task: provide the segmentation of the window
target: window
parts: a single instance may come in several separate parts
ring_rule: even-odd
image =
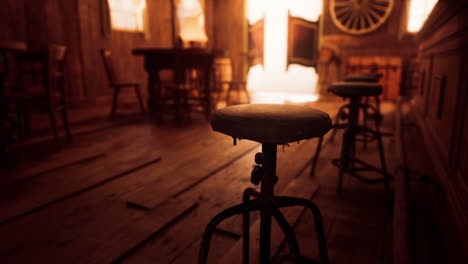
[[[143,12],[146,6],[146,0],[108,0],[111,16],[112,29],[142,32],[144,28]]]
[[[414,33],[419,31],[429,15],[438,0],[411,0],[409,8],[409,12],[408,23],[407,28],[408,32],[412,32]]]
[[[177,13],[179,25],[179,35],[184,42],[196,42],[207,43],[207,36],[205,30],[205,21],[203,9],[199,0],[177,0]]]

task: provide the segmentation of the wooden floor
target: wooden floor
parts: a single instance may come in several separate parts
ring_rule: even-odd
[[[212,131],[208,122],[194,115],[193,119],[182,124],[170,121],[158,125],[142,117],[132,122],[115,122],[85,129],[77,127],[73,143],[66,143],[61,152],[51,151],[53,144],[38,143],[12,150],[4,160],[0,184],[0,263],[196,263],[202,233],[209,220],[218,212],[241,201],[243,188],[251,187],[250,178],[255,153],[260,151],[260,143],[243,140],[233,147],[232,138]],[[320,207],[324,220],[331,263],[391,263],[391,232],[392,207],[391,197],[385,196],[383,184],[371,185],[362,183],[351,177],[345,177],[343,197],[336,196],[337,169],[331,165],[330,160],[338,156],[342,136],[339,132],[334,141],[330,141],[327,135],[315,177],[310,177],[310,163],[314,153],[317,139],[306,140],[283,147],[279,145],[276,193],[312,199]],[[209,263],[240,263],[241,217],[236,217],[221,224],[212,241]],[[297,207],[282,211],[294,226],[301,246],[301,254],[313,258],[318,257],[313,220],[309,213]],[[286,250],[278,227],[274,226],[272,250],[276,262]],[[257,214],[252,215],[252,263],[256,263],[255,242],[259,227]],[[333,115],[342,101],[316,103],[311,105]],[[358,154],[376,164],[376,147],[371,144],[364,150]],[[392,108],[389,104],[385,109],[386,120],[384,130],[392,132]],[[385,137],[389,167],[392,168],[392,137]]]

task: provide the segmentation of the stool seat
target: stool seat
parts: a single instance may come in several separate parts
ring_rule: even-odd
[[[344,80],[346,82],[368,82],[372,83],[374,82],[378,82],[380,78],[382,75],[378,73],[363,73],[359,74],[346,76]]]
[[[324,136],[331,128],[332,124],[329,115],[323,112],[309,107],[293,105],[267,104],[245,104],[226,107],[213,113],[211,123],[213,130],[226,134],[235,138],[252,140],[266,144],[275,144],[273,145],[285,144],[305,139]]]
[[[378,96],[382,94],[382,86],[376,83],[362,82],[337,82],[332,84],[328,87],[328,91],[332,92],[334,94],[343,97],[366,96]]]

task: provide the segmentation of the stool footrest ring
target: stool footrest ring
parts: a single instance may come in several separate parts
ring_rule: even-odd
[[[370,165],[370,164],[358,159],[351,159],[348,161],[352,164],[356,163],[361,165],[363,167],[355,168],[353,164],[351,167],[346,169],[345,172],[357,178],[362,181],[369,183],[375,183],[388,182],[392,180],[392,178],[384,171],[375,167],[376,166]],[[383,175],[385,177],[382,179],[372,179],[362,176],[355,172],[365,172],[367,171],[373,171]],[[341,168],[341,160],[339,159],[335,159],[331,162],[338,168]]]

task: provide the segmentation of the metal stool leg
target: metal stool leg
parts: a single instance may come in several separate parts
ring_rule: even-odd
[[[205,264],[207,261],[211,239],[216,227],[223,221],[228,218],[238,214],[242,214],[248,212],[259,210],[261,205],[261,200],[252,200],[235,206],[234,206],[223,211],[217,215],[210,221],[205,230],[203,237],[199,255],[198,264]]]
[[[250,237],[250,213],[248,212],[244,212],[243,215],[243,233],[242,237],[243,241],[243,262],[244,264],[248,264],[249,262]],[[245,203],[249,201],[251,196],[258,198],[261,194],[254,189],[252,188],[248,188],[244,190],[243,197],[243,203]]]
[[[320,137],[318,142],[314,158],[312,164],[310,175],[313,176],[315,175],[315,170],[321,150],[321,149],[323,142],[323,137]]]
[[[283,214],[281,213],[276,204],[272,204],[271,209],[272,214],[275,219],[278,223],[280,227],[285,235],[290,250],[291,258],[291,262],[296,264],[298,259],[300,256],[300,251],[298,243],[296,237],[292,228],[287,221]]]
[[[336,128],[338,128],[340,127],[339,120],[343,117],[345,109],[349,108],[350,105],[348,104],[344,104],[346,105],[341,106],[338,111],[337,115],[335,117],[334,127],[336,127],[332,130],[332,134],[330,138],[330,142],[333,142],[336,134]]]
[[[316,232],[319,249],[320,259],[321,257],[321,263],[325,264],[329,263],[328,252],[322,217],[319,209],[312,201],[305,199],[293,197],[283,196],[279,196],[275,197],[276,204],[280,207],[302,206],[308,208],[311,212],[314,218],[316,228]]]

